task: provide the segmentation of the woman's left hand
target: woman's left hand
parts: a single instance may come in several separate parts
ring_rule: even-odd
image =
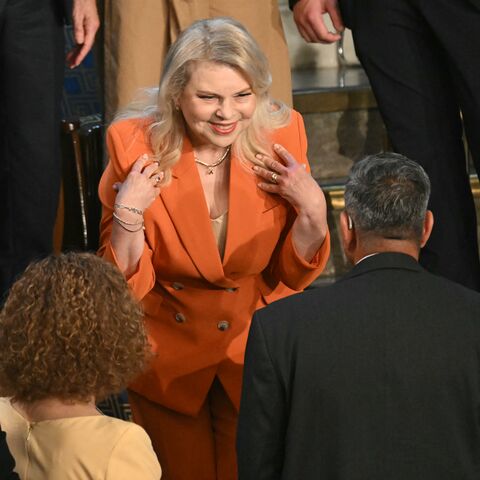
[[[323,192],[315,180],[302,164],[301,164],[281,145],[275,144],[273,148],[281,162],[267,156],[257,155],[258,159],[263,161],[266,168],[255,166],[253,171],[264,180],[258,184],[259,188],[270,193],[279,195],[286,199],[296,211],[297,216],[292,227],[292,236],[297,252],[309,263],[323,243],[328,230],[326,216],[326,202]]]
[[[276,160],[269,156],[257,154],[257,158],[265,164],[266,168],[255,166],[253,168],[255,172],[263,181],[258,184],[261,189],[270,193],[278,194],[287,200],[295,209],[299,213],[309,210],[317,204],[317,202],[324,203],[324,198],[322,190],[317,183],[306,169],[306,165],[300,163],[281,145],[275,144],[273,148],[281,162]]]

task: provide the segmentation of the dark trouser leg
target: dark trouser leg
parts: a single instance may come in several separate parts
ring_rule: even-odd
[[[63,28],[58,3],[54,0],[6,0],[0,3],[0,203],[1,207],[0,224],[0,295],[7,290],[15,278],[31,260],[44,256],[52,251],[52,239],[60,186],[59,113],[63,74]]]
[[[446,54],[446,66],[450,74],[455,87],[454,93],[458,100],[463,116],[465,131],[469,147],[472,154],[477,176],[480,172],[480,43],[477,39],[479,35],[480,25],[480,0],[438,0],[434,9],[430,8],[429,2],[422,2],[422,12]]]
[[[355,4],[351,19],[357,53],[369,77],[390,137],[395,150],[420,163],[425,168],[432,182],[432,193],[430,205],[435,217],[435,226],[430,240],[422,253],[421,262],[431,271],[480,291],[480,266],[478,254],[475,211],[466,170],[456,85],[449,67],[451,60],[435,31],[430,24],[431,19],[423,16],[421,0],[364,0]],[[467,5],[468,0],[452,1],[452,16],[448,17],[452,33],[465,28],[460,18],[457,26],[455,15],[461,4]],[[475,38],[478,33],[479,24],[476,32],[463,33],[456,39],[459,50],[465,41],[463,37]],[[449,2],[445,0],[434,4],[435,15],[447,17],[448,13],[440,10]]]

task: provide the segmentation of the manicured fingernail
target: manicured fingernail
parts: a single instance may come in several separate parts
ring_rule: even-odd
[[[162,171],[160,172],[159,172],[158,176],[161,181],[164,177],[164,172]]]
[[[142,159],[148,159],[148,154],[144,153],[142,156]]]
[[[259,169],[259,167],[255,165],[251,168],[255,171],[258,171]]]
[[[258,153],[258,154],[255,155],[256,158],[261,160],[263,157],[263,155]]]

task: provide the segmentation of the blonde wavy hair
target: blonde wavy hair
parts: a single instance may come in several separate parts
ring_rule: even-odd
[[[255,157],[256,153],[271,154],[271,148],[268,141],[270,131],[288,124],[290,117],[290,109],[283,103],[271,100],[269,93],[271,78],[267,59],[253,38],[241,24],[232,18],[224,17],[197,21],[181,33],[168,52],[158,88],[144,90],[143,96],[135,101],[117,115],[114,120],[136,117],[144,117],[149,119],[149,133],[151,146],[160,171],[166,173],[162,183],[168,184],[171,178],[171,169],[180,158],[185,132],[185,125],[181,111],[175,109],[176,102],[189,82],[192,69],[196,63],[205,61],[218,63],[235,69],[241,73],[249,83],[257,99],[257,105],[248,127],[239,136],[232,147],[235,154],[238,158],[259,164]]]
[[[18,401],[31,402],[48,398],[55,398],[67,401],[87,401],[94,397],[98,400],[121,389],[144,367],[149,348],[144,328],[141,308],[131,294],[123,276],[117,268],[93,254],[81,253],[69,253],[49,257],[31,265],[12,287],[0,316],[0,395],[13,397]]]

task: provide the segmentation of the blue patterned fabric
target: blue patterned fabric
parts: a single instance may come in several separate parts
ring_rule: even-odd
[[[98,67],[95,60],[94,50],[92,49],[79,67],[72,70],[65,66],[64,89],[62,103],[62,114],[63,118],[68,118],[86,116],[94,114],[103,114],[100,83],[98,72]],[[65,26],[65,44],[66,52],[71,49],[74,44],[72,26]]]

